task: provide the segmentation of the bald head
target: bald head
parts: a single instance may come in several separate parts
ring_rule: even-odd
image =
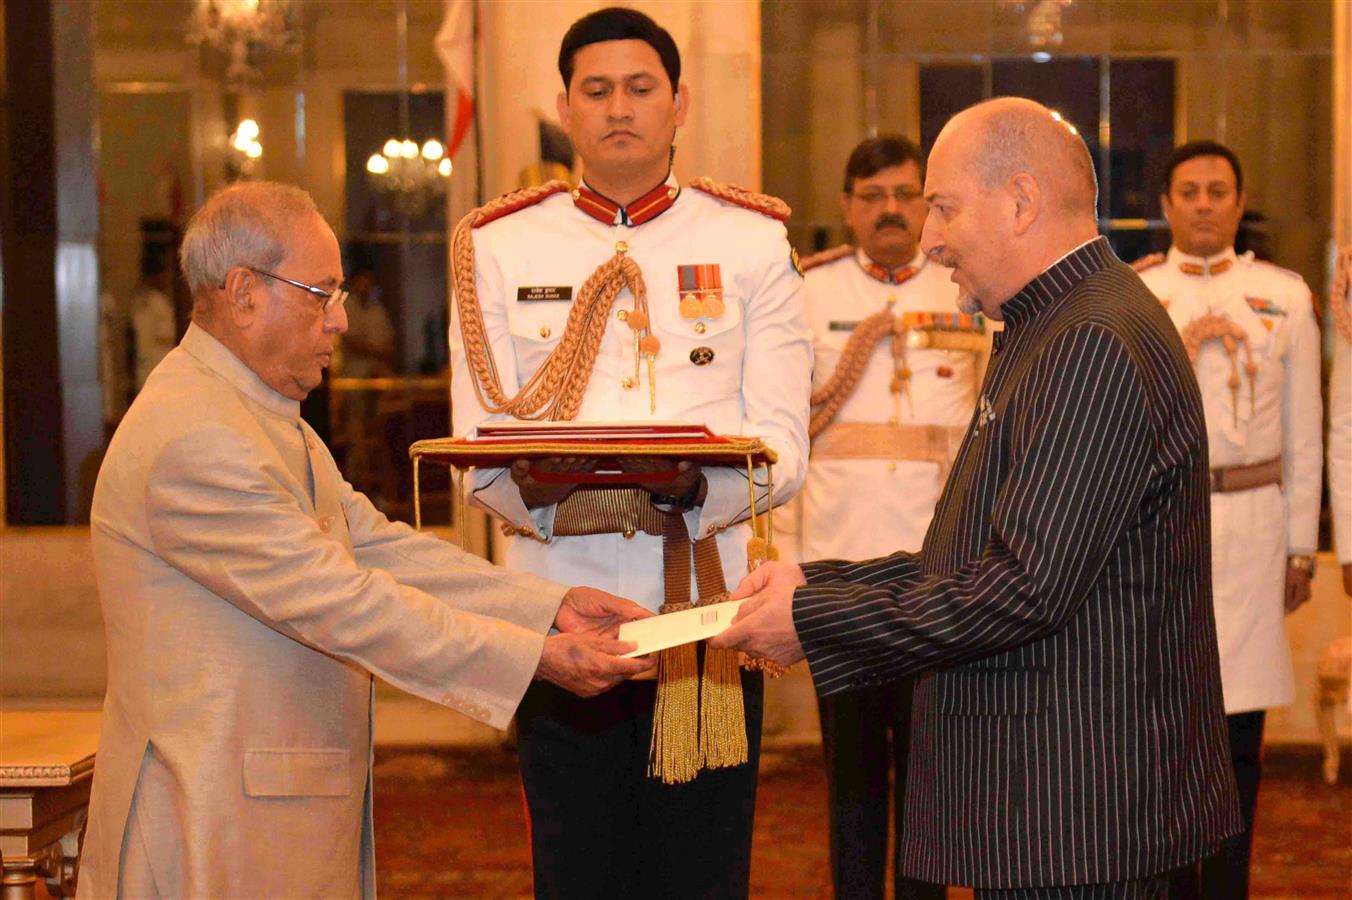
[[[1028,99],[1008,97],[990,100],[971,107],[954,117],[942,131],[939,140],[949,138],[963,143],[985,186],[991,188],[1004,184],[1019,173],[1028,173],[1036,179],[1043,192],[1049,211],[1061,216],[1097,218],[1097,184],[1093,164],[1086,144],[1072,126],[1049,108]]]
[[[924,193],[930,205],[922,237],[922,249],[933,259],[954,270],[952,276],[960,291],[959,307],[999,318],[999,306],[1060,257],[1097,236],[1097,189],[1092,162],[1082,139],[1058,116],[1040,104],[1025,99],[1003,98],[973,106],[951,119],[936,140],[930,154]]]

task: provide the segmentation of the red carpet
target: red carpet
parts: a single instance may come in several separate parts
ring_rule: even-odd
[[[514,756],[504,750],[399,750],[379,751],[375,771],[375,804],[379,891],[384,897],[512,898],[531,895],[529,859]],[[1261,798],[1252,885],[1254,898],[1344,898],[1352,896],[1352,759],[1343,764],[1343,784],[1325,786],[1319,778],[1319,759],[1312,748],[1269,750]],[[830,898],[825,810],[826,790],[817,747],[768,752],[762,760],[752,864],[752,896],[762,898]],[[951,889],[950,897],[969,897],[970,891]]]

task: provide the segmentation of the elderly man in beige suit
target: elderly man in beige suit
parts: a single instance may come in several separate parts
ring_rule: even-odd
[[[618,656],[633,647],[613,639],[619,621],[649,615],[634,605],[594,589],[566,588],[524,573],[505,571],[387,519],[341,478],[326,448],[299,415],[299,401],[316,387],[346,323],[339,244],[306,193],[267,182],[230,186],[210,199],[187,228],[181,255],[194,300],[193,323],[179,346],[154,370],[114,437],[98,479],[92,514],[93,549],[108,640],[109,681],[79,889],[81,896],[341,897],[374,895],[371,795],[372,672],[407,691],[503,729],[533,677],[591,696],[649,666]]]

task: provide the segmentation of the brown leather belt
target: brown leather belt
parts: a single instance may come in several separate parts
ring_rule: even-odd
[[[557,536],[568,536],[619,533],[629,537],[638,531],[663,538],[664,566],[664,602],[660,612],[666,613],[726,600],[728,593],[715,535],[711,534],[692,542],[683,515],[678,512],[663,512],[653,506],[646,491],[633,487],[579,488],[559,504],[555,516],[553,533]],[[698,598],[696,604],[691,603],[691,580],[692,556]]]
[[[941,477],[946,477],[966,431],[964,427],[931,425],[837,422],[829,426],[812,440],[811,458],[815,460],[844,459],[905,460],[937,463]]]
[[[1212,493],[1227,493],[1245,491],[1273,484],[1280,485],[1282,481],[1282,462],[1280,456],[1257,463],[1224,467],[1214,467],[1210,469],[1210,489]]]

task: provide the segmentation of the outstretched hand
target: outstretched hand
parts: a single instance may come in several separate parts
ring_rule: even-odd
[[[794,589],[807,583],[798,565],[782,562],[764,563],[749,574],[730,595],[730,599],[746,598],[729,628],[709,641],[712,647],[741,650],[755,657],[760,657],[786,667],[803,659],[804,655],[793,621],[792,604]]]
[[[619,655],[635,650],[637,645],[594,634],[571,633],[554,635],[545,639],[544,649],[534,677],[552,683],[581,697],[595,696],[627,679],[655,666],[655,657],[647,656],[628,659]]]
[[[631,601],[592,587],[579,586],[570,589],[565,595],[553,623],[554,627],[564,633],[588,633],[614,638],[620,625],[625,622],[650,617],[654,614]]]

